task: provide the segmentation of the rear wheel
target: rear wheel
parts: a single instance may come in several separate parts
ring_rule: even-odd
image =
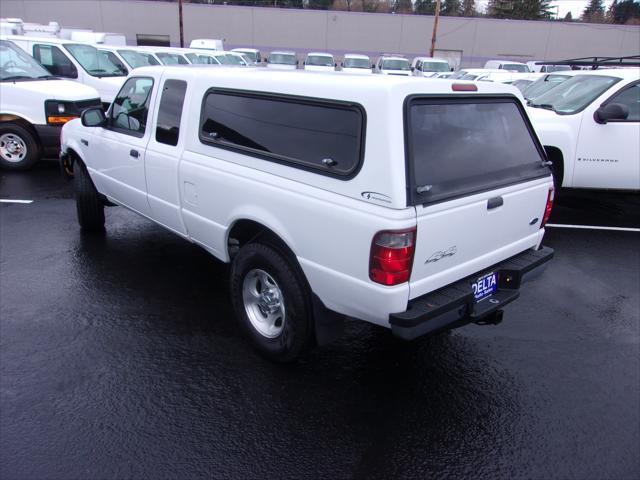
[[[251,243],[241,248],[232,263],[230,288],[232,302],[236,316],[251,343],[261,354],[270,359],[281,362],[293,361],[313,345],[313,324],[309,305],[307,288],[299,270],[287,257],[271,246],[258,243]]]
[[[100,231],[104,230],[105,217],[104,216],[104,206],[92,181],[84,165],[77,160],[74,164],[74,190],[75,194],[78,220],[80,226],[83,230],[90,231]]]
[[[25,170],[30,168],[41,158],[41,149],[34,134],[25,127],[17,124],[4,124],[0,126],[0,166],[5,169],[12,170]]]

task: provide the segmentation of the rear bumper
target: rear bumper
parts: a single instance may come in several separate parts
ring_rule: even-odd
[[[46,158],[55,158],[58,156],[60,149],[60,135],[62,127],[61,125],[34,125],[35,129],[40,141],[43,151],[43,156]]]
[[[479,322],[497,312],[507,304],[518,298],[520,286],[541,273],[549,260],[553,257],[554,251],[547,247],[542,247],[538,250],[528,250],[465,279],[410,301],[407,311],[390,315],[389,320],[393,334],[401,338],[408,340],[439,331],[458,327],[471,322]],[[485,272],[498,272],[498,290],[489,298],[476,304],[471,283]]]

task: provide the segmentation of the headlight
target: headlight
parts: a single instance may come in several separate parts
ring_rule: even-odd
[[[72,102],[68,102],[52,100],[47,100],[45,103],[45,113],[48,125],[62,125],[71,120],[78,117],[75,106]]]

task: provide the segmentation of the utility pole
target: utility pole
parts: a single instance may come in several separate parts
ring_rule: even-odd
[[[434,55],[436,44],[437,32],[440,12],[441,0],[436,0],[435,16],[432,37],[430,53],[430,57],[433,57]]]
[[[179,0],[178,4],[179,16],[179,25],[180,43],[180,47],[184,49],[184,42],[183,21],[183,0]]]

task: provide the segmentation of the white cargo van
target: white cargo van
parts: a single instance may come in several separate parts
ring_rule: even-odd
[[[31,57],[10,41],[0,40],[0,167],[13,170],[21,170],[31,168],[42,156],[57,157],[60,149],[60,132],[63,124],[81,114],[84,109],[101,105],[98,92],[90,87],[54,77]]]
[[[373,73],[373,65],[371,65],[371,60],[368,56],[360,54],[345,54],[343,61],[341,63],[341,71],[345,73],[362,74],[368,75]]]
[[[0,37],[13,42],[33,57],[49,71],[54,76],[75,81],[94,88],[98,91],[103,104],[109,105],[124,81],[126,74],[116,65],[109,60],[108,56],[102,54],[92,45],[54,38],[43,38],[19,36],[6,36]]]
[[[99,45],[97,47],[100,52],[108,52],[114,57],[110,57],[112,63],[116,64],[116,59],[127,69],[127,73],[133,69],[145,66],[151,66],[160,65],[161,63],[151,51],[147,51],[139,47],[130,47],[132,46],[123,47]]]
[[[532,72],[548,73],[570,71],[571,67],[568,65],[544,65],[542,61],[528,61],[526,64]]]
[[[267,68],[271,69],[288,70],[293,70],[297,69],[298,63],[297,57],[295,52],[291,51],[274,51],[270,53],[269,57],[266,58]]]
[[[195,39],[190,42],[189,48],[194,49],[204,49],[209,50],[224,51],[224,39]]]
[[[237,52],[242,54],[251,59],[253,64],[260,64],[262,61],[261,53],[260,50],[252,48],[246,48],[235,48],[230,51],[233,52]]]
[[[411,69],[412,74],[416,76],[432,77],[436,77],[438,74],[451,71],[451,68],[447,60],[440,59],[429,57],[415,57],[412,62]]]
[[[379,57],[374,69],[374,73],[388,75],[410,76],[411,74],[410,62],[404,57],[397,55],[384,55]]]
[[[309,52],[303,64],[305,70],[310,71],[334,71],[336,66],[333,55],[329,53],[317,52]]]
[[[493,69],[506,70],[516,72],[527,73],[531,73],[529,67],[524,63],[512,61],[494,60],[486,61],[484,68],[487,69]]]
[[[86,230],[104,230],[104,205],[122,205],[197,244],[230,266],[230,295],[236,318],[252,344],[265,356],[278,361],[292,361],[315,343],[321,344],[336,335],[345,316],[384,326],[401,338],[410,339],[470,323],[497,324],[502,320],[502,307],[518,298],[520,287],[554,255],[552,249],[540,248],[553,197],[552,179],[542,150],[514,88],[494,83],[420,82],[413,78],[375,75],[362,82],[361,76],[324,73],[275,72],[264,69],[143,67],[129,77],[106,117],[102,109],[89,110],[63,128],[63,155],[74,159],[75,191],[79,225]]]

